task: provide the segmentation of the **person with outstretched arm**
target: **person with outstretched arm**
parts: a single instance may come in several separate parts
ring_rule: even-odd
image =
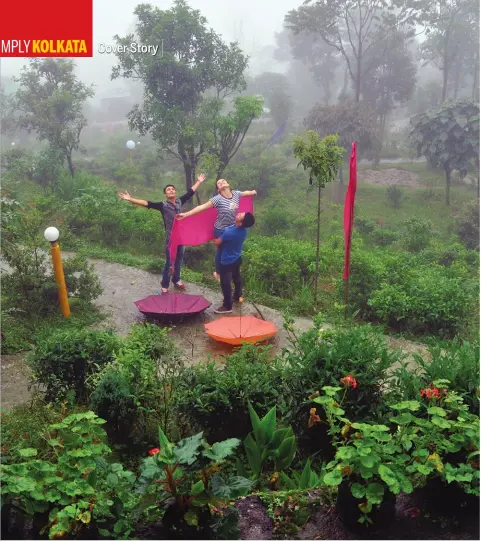
[[[224,247],[221,254],[220,273],[220,281],[224,299],[223,300],[223,305],[213,311],[218,314],[224,314],[231,313],[233,303],[231,282],[234,282],[234,301],[238,302],[242,295],[242,279],[240,271],[242,260],[242,253],[244,242],[247,236],[247,229],[251,227],[255,222],[255,218],[251,212],[237,214],[235,218],[235,224],[227,228],[220,237],[214,240],[215,245]]]
[[[166,197],[166,201],[154,202],[133,198],[127,191],[119,194],[120,198],[137,205],[160,211],[164,222],[166,239],[165,250],[165,257],[166,259],[161,283],[162,293],[168,293],[168,289],[170,284],[170,255],[168,246],[174,222],[175,216],[179,214],[182,206],[193,197],[194,194],[205,179],[205,174],[200,174],[197,178],[196,183],[184,194],[178,198],[175,186],[171,184],[167,185],[163,191]],[[181,279],[181,269],[184,253],[184,246],[179,245],[174,265],[172,280],[175,288],[185,291],[185,286]]]
[[[178,214],[176,219],[182,219],[199,213],[213,207],[217,208],[218,214],[214,227],[214,234],[215,238],[219,238],[226,229],[234,224],[239,205],[240,198],[247,196],[253,196],[257,195],[256,190],[241,191],[237,190],[232,190],[227,180],[223,179],[219,179],[216,183],[218,194],[214,196],[207,202],[187,212]],[[220,264],[222,249],[222,243],[216,251],[215,260],[215,270],[214,275],[218,280],[220,277]]]

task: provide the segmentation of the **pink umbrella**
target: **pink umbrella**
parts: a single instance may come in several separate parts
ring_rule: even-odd
[[[199,295],[179,294],[165,294],[161,295],[151,295],[134,303],[142,314],[154,316],[174,316],[193,315],[202,312],[212,304],[203,297]]]

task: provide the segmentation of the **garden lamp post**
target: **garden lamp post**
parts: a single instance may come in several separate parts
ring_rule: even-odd
[[[53,227],[49,227],[44,231],[44,236],[51,244],[51,254],[55,278],[58,288],[59,301],[62,313],[65,318],[70,316],[70,310],[67,291],[65,282],[64,273],[59,245],[57,241],[59,237],[59,232],[57,228]]]
[[[126,146],[129,151],[130,157],[130,164],[132,167],[132,151],[135,147],[136,145],[134,141],[133,140],[129,140],[128,142],[127,140]]]

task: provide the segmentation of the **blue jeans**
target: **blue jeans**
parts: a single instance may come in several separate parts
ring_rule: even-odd
[[[215,257],[215,272],[219,274],[220,274],[221,266],[222,244],[218,246],[217,247]],[[214,227],[214,234],[215,238],[218,238],[222,235],[225,230],[217,229],[219,228]]]
[[[184,246],[178,246],[177,251],[176,258],[174,264],[174,270],[172,278],[174,285],[180,281],[180,275],[184,254]],[[162,278],[161,287],[167,289],[170,283],[170,256],[169,249],[166,245],[165,256],[166,260]]]

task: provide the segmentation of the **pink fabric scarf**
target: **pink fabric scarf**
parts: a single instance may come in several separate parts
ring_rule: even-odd
[[[175,219],[171,233],[169,245],[171,267],[174,264],[178,246],[198,246],[214,239],[214,224],[216,220],[218,212],[216,208],[211,208],[198,214],[188,217],[183,220]],[[238,212],[249,212],[253,213],[253,200],[252,196],[247,196],[240,199]]]

